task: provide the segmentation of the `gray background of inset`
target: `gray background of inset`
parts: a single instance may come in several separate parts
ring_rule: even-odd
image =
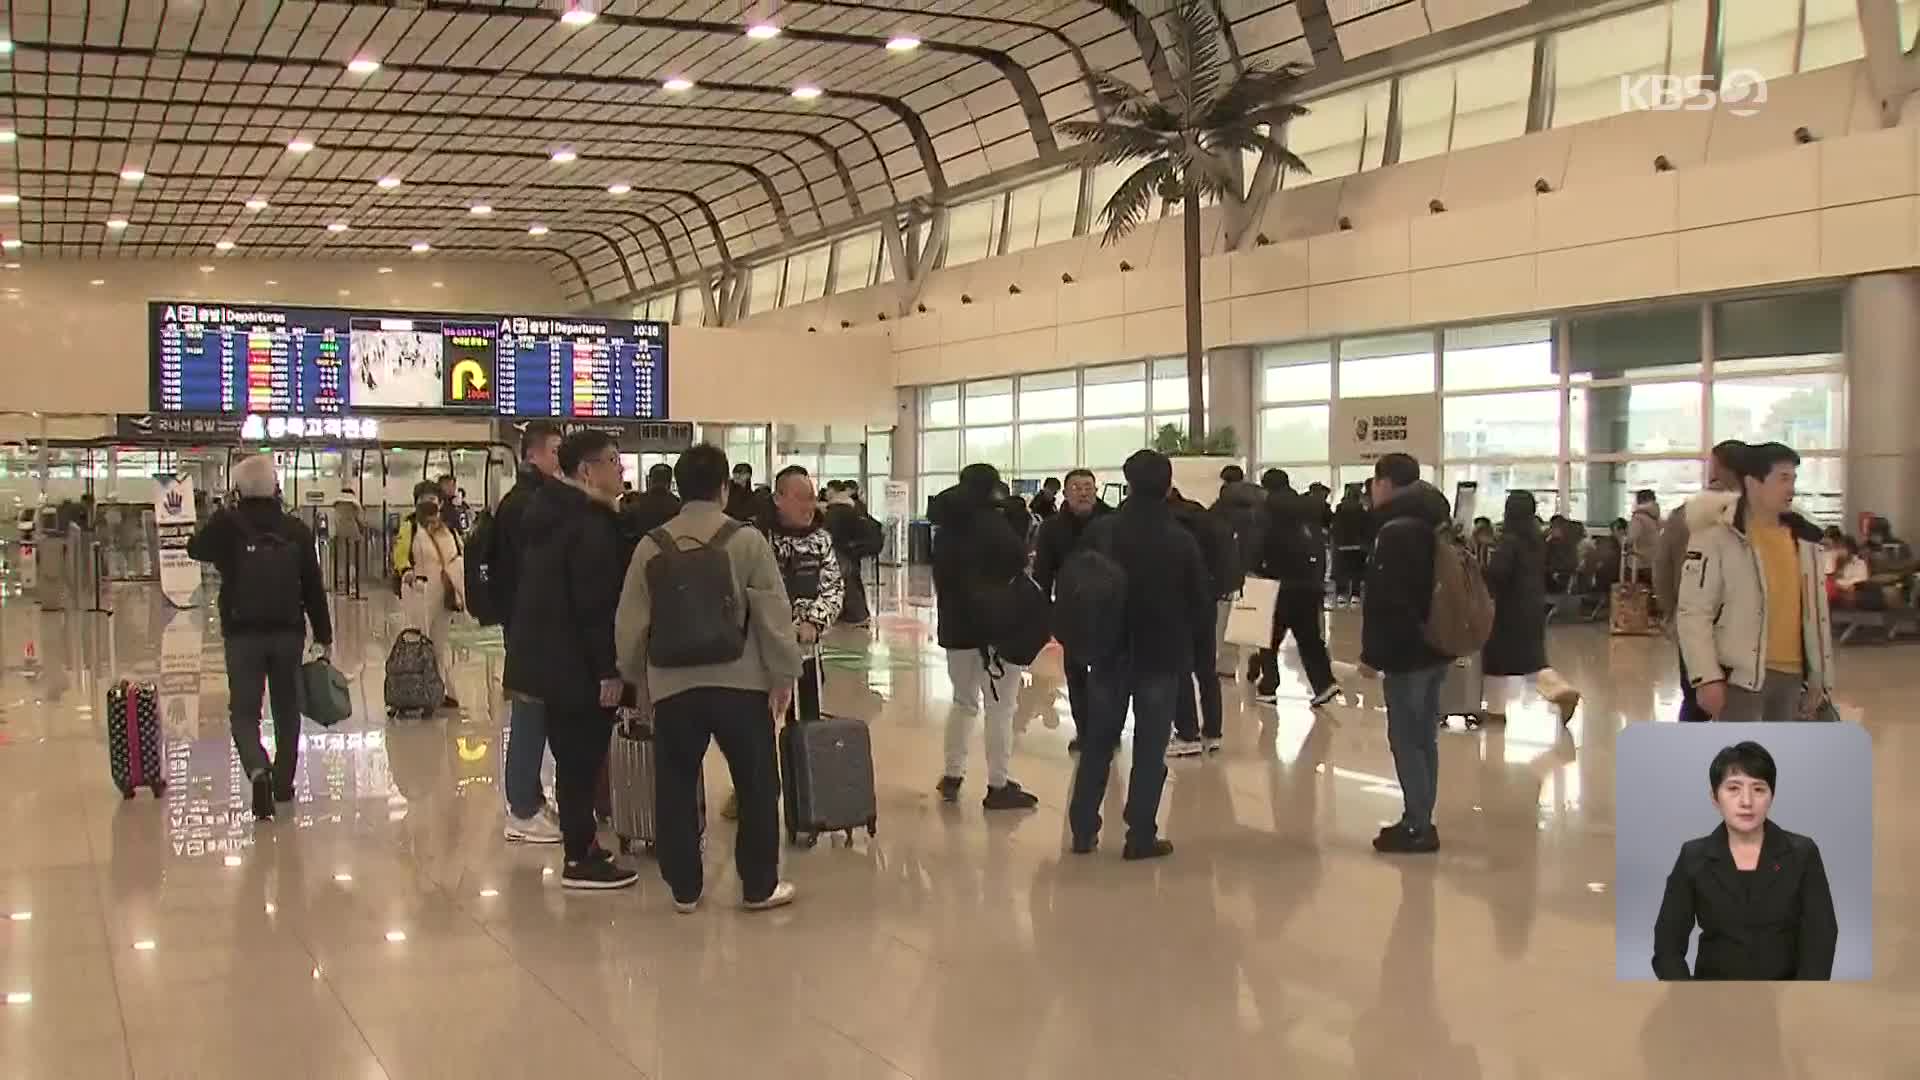
[[[1709,833],[1722,822],[1709,790],[1708,767],[1719,749],[1749,739],[1767,748],[1778,766],[1777,791],[1768,819],[1782,827],[1809,836],[1818,844],[1830,884],[1840,931],[1832,975],[1835,980],[1864,980],[1872,975],[1872,759],[1870,738],[1864,729],[1852,723],[1638,723],[1622,730],[1616,746],[1616,977],[1628,980],[1652,980],[1652,933],[1666,881],[1683,842]],[[1698,940],[1697,928],[1689,947],[1690,966]]]

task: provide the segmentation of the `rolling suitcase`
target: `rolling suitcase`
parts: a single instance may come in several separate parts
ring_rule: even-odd
[[[1659,632],[1653,611],[1651,587],[1639,581],[1638,567],[1629,550],[1623,550],[1619,580],[1611,587],[1609,599],[1609,633],[1616,636],[1650,636]]]
[[[877,834],[877,802],[870,732],[865,722],[821,714],[817,718],[793,717],[780,730],[779,745],[786,828],[790,843],[813,847],[822,833],[844,832],[851,844],[853,829],[864,827],[870,836]],[[816,658],[812,673],[819,690],[820,669]]]
[[[393,717],[413,711],[424,717],[440,705],[445,698],[445,684],[440,673],[431,640],[418,629],[403,629],[395,638],[385,661],[383,690],[388,716]]]
[[[1476,722],[1484,708],[1484,680],[1481,654],[1476,653],[1469,656],[1455,659],[1448,667],[1440,692],[1440,714],[1443,719],[1450,716],[1460,716]]]
[[[620,853],[627,854],[637,845],[651,852],[657,839],[657,819],[655,811],[655,780],[656,764],[652,725],[630,710],[622,710],[622,716],[614,726],[605,773],[611,823]],[[707,798],[703,774],[697,782],[698,815],[702,837],[706,832]]]
[[[122,679],[108,690],[106,710],[110,764],[113,781],[124,797],[131,799],[140,787],[149,787],[157,798],[167,787],[163,771],[164,749],[159,720],[156,686],[150,682],[135,683]]]

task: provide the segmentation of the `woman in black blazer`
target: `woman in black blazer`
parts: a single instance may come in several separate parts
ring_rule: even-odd
[[[1749,741],[1721,749],[1709,767],[1711,791],[1724,822],[1710,834],[1684,843],[1668,880],[1654,931],[1653,969],[1658,979],[1830,980],[1838,930],[1829,884],[1817,844],[1811,838],[1787,830],[1767,820],[1777,775],[1774,760],[1762,745]],[[1697,922],[1702,932],[1693,971],[1687,965],[1688,943]]]

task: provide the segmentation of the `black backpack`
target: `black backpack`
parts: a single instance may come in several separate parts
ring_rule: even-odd
[[[747,618],[743,599],[736,594],[727,544],[743,523],[731,520],[724,523],[705,543],[691,538],[678,540],[663,527],[648,532],[659,552],[645,567],[651,610],[648,663],[661,668],[683,668],[728,663],[739,659],[746,652]]]
[[[978,603],[986,639],[994,652],[1005,661],[1022,666],[1030,665],[1052,637],[1052,602],[1030,575],[1022,571],[1004,584],[986,586],[980,590]]]
[[[238,511],[232,511],[241,536],[231,569],[222,585],[225,602],[225,620],[236,628],[256,628],[298,626],[303,618],[303,592],[301,578],[301,553],[295,541],[276,530],[256,532]]]
[[[858,519],[853,541],[848,553],[857,559],[876,558],[883,552],[885,540],[884,529],[879,521],[869,515],[862,513]]]
[[[1125,569],[1107,552],[1089,542],[1067,557],[1055,582],[1054,633],[1066,653],[1080,663],[1110,660],[1125,649],[1128,582]]]
[[[1182,517],[1200,548],[1215,598],[1231,597],[1243,589],[1246,573],[1239,547],[1230,522],[1224,514],[1207,511],[1196,511]]]
[[[466,610],[481,626],[499,625],[502,621],[501,603],[508,598],[496,596],[493,585],[495,546],[496,539],[493,514],[484,510],[479,513],[468,541],[465,556],[465,588]]]

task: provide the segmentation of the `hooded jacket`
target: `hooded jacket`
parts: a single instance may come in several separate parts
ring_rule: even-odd
[[[1222,514],[1231,526],[1239,548],[1242,569],[1261,567],[1264,551],[1266,526],[1268,521],[1266,509],[1269,493],[1257,484],[1245,481],[1224,484],[1211,509]]]
[[[518,585],[521,577],[522,552],[527,539],[524,527],[525,514],[535,495],[550,479],[537,469],[523,463],[518,470],[514,485],[502,498],[494,514],[491,550],[487,553],[489,580],[495,603],[499,608],[503,633],[509,629],[516,606]]]
[[[599,681],[619,677],[614,648],[614,616],[624,570],[620,524],[615,508],[563,477],[539,485],[526,504],[520,525],[519,582],[507,635],[507,655],[503,678],[504,688],[564,709],[597,707]]]
[[[933,543],[933,574],[936,592],[939,645],[945,649],[982,649],[991,646],[978,600],[983,590],[1006,584],[1026,569],[1025,543],[991,493],[957,485],[935,496],[929,503],[929,520],[936,530]]]
[[[1178,510],[1164,499],[1133,496],[1124,501],[1118,511],[1090,527],[1088,541],[1097,544],[1125,570],[1127,587],[1125,614],[1129,670],[1142,674],[1192,675],[1198,662],[1212,654],[1216,608],[1213,584],[1198,542],[1178,520]]]
[[[1435,529],[1449,518],[1448,500],[1424,479],[1406,487],[1374,509],[1375,540],[1368,564],[1363,604],[1362,663],[1384,673],[1403,673],[1437,666],[1452,659],[1437,652],[1425,640],[1425,625],[1432,603]]]
[[[1261,575],[1279,581],[1284,588],[1294,590],[1317,590],[1325,587],[1326,535],[1321,523],[1325,507],[1288,487],[1282,487],[1266,495],[1263,506],[1265,520],[1260,561],[1251,565],[1257,566]]]
[[[1671,512],[1663,526],[1653,567],[1654,591],[1661,610],[1670,613],[1677,611],[1680,585],[1680,573],[1690,541],[1689,516],[1696,516],[1708,521],[1724,512],[1727,506],[1738,501],[1738,494],[1709,489],[1694,495]],[[1670,618],[1666,623],[1669,636],[1673,636],[1678,621]]]
[[[1679,643],[1690,681],[1695,686],[1722,680],[1751,691],[1759,691],[1765,678],[1766,642],[1770,602],[1764,572],[1746,531],[1748,507],[1745,499],[1713,500],[1697,497],[1688,503],[1686,521],[1691,536],[1680,572],[1676,622]],[[1780,520],[1794,535],[1801,590],[1803,675],[1809,691],[1826,698],[1832,691],[1833,649],[1829,606],[1820,565],[1820,530],[1797,514],[1787,513]]]
[[[1085,539],[1087,528],[1095,521],[1113,511],[1104,501],[1096,499],[1086,516],[1077,515],[1069,507],[1063,507],[1042,522],[1036,537],[1033,574],[1036,582],[1044,592],[1051,596],[1060,569]]]
[[[780,522],[777,512],[758,524],[770,544],[792,607],[794,623],[811,625],[823,634],[839,619],[845,601],[845,584],[833,537],[826,526],[824,515],[817,510],[809,525],[793,529]]]

